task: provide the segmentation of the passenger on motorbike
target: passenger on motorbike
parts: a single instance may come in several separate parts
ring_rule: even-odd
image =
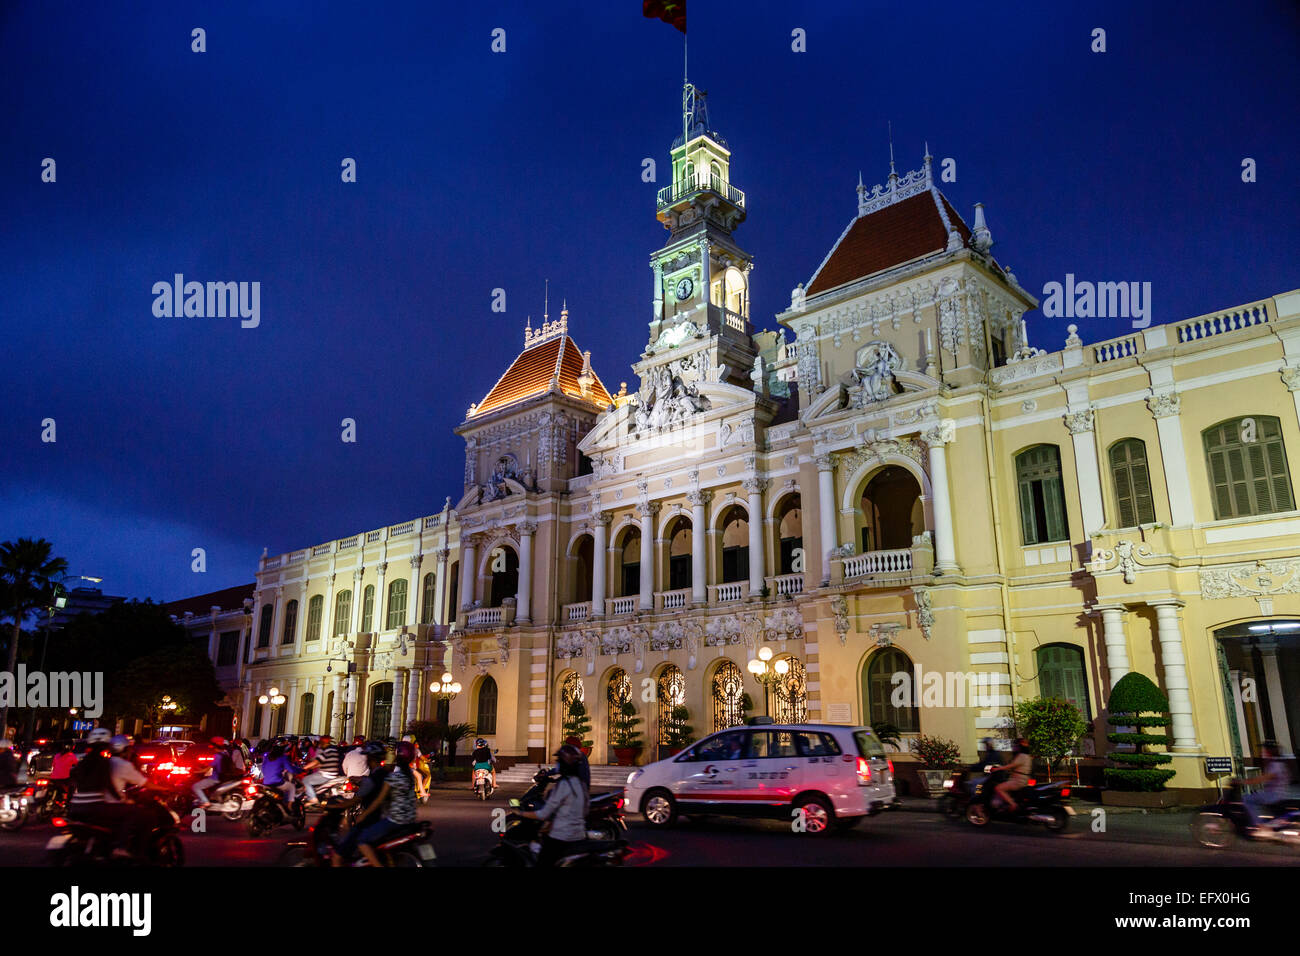
[[[1260,835],[1267,835],[1267,829],[1260,826],[1260,814],[1268,810],[1270,805],[1287,799],[1291,794],[1290,774],[1284,762],[1280,760],[1280,748],[1276,742],[1269,740],[1261,744],[1263,771],[1261,775],[1237,781],[1242,784],[1258,784],[1261,788],[1254,792],[1243,794],[1243,802],[1253,831]]]
[[[372,866],[382,866],[376,848],[399,830],[416,822],[417,814],[414,780],[410,765],[414,757],[414,746],[405,740],[395,746],[392,765],[371,772],[380,788],[375,799],[357,820],[357,848]]]
[[[997,767],[1002,761],[994,746],[993,738],[985,737],[981,742],[981,751],[976,761],[968,769],[967,790],[973,796],[978,786],[986,781],[992,773],[984,768]]]
[[[343,756],[341,765],[342,773],[350,778],[365,777],[369,772],[368,762],[371,750],[378,748],[381,764],[383,760],[384,746],[377,741],[368,743],[358,737],[358,742]]]
[[[584,786],[590,791],[591,781],[589,764],[586,755],[582,753],[582,740],[575,735],[571,735],[565,738],[565,745],[571,746],[578,751],[579,759],[578,758],[579,774]],[[556,772],[559,772],[557,767]]]
[[[210,775],[192,785],[191,789],[201,809],[208,809],[212,804],[207,796],[207,791],[235,777],[236,771],[232,761],[230,749],[225,737],[212,737],[210,742],[213,748],[213,757]]]
[[[543,836],[541,849],[537,861],[537,866],[552,866],[556,860],[562,857],[567,847],[587,838],[586,818],[589,805],[589,794],[580,774],[582,752],[570,744],[565,744],[556,753],[561,780],[551,792],[546,801],[537,811],[517,811],[520,817],[551,822],[550,831]]]
[[[480,737],[476,739],[472,757],[471,789],[474,789],[473,784],[474,772],[481,770],[489,771],[491,792],[496,790],[495,766],[496,759],[484,738]]]
[[[361,809],[356,824],[349,825],[345,817],[339,832],[342,838],[331,856],[333,866],[343,866],[355,854],[362,831],[360,824],[362,819],[369,816],[374,803],[380,792],[380,782],[376,773],[383,767],[386,751],[382,743],[374,741],[364,744],[349,753],[358,755],[366,762],[366,774],[347,774],[356,783],[356,793],[351,797],[334,805],[345,810],[357,804]]]
[[[1015,743],[1013,752],[1014,756],[1010,763],[994,767],[994,771],[1009,771],[1009,777],[995,786],[995,793],[1007,803],[1010,812],[1017,812],[1018,806],[1011,794],[1027,786],[1032,766],[1032,758],[1026,738],[1020,738]]]
[[[315,770],[303,779],[303,783],[308,802],[313,805],[319,805],[319,800],[315,790],[315,786],[337,778],[342,773],[340,752],[333,743],[330,734],[321,735],[319,746],[313,757],[305,763],[303,769],[309,771]]]

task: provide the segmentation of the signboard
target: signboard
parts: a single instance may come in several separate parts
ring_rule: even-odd
[[[76,731],[87,731],[93,729],[94,725],[94,721],[82,720],[74,720],[72,723],[72,729]]]
[[[1206,757],[1205,759],[1207,776],[1230,775],[1233,771],[1233,762],[1231,757]]]
[[[826,722],[832,724],[851,724],[851,711],[850,704],[846,702],[828,702],[826,706]]]

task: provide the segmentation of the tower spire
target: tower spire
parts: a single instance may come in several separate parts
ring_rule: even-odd
[[[549,313],[548,309],[549,299],[549,280],[548,278],[544,280],[545,284],[544,291],[544,324],[549,321]]]
[[[887,121],[889,143],[890,155],[891,180],[896,178],[896,174],[894,153],[892,135],[892,121]]]

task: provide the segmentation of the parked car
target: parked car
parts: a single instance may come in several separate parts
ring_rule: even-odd
[[[892,763],[870,727],[815,724],[790,725],[762,724],[727,729],[705,738],[679,754],[641,768],[629,774],[626,791],[628,808],[640,813],[654,827],[669,827],[679,815],[725,815],[764,816],[797,821],[799,831],[818,835],[836,828],[850,828],[896,802]]]

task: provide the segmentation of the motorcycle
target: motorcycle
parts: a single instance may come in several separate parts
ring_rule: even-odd
[[[628,829],[623,812],[625,804],[624,791],[620,789],[590,796],[586,821],[588,840],[619,840]],[[557,778],[552,768],[544,768],[533,776],[533,785],[518,799],[521,809],[534,810],[543,803],[549,786]]]
[[[109,828],[60,816],[52,817],[52,823],[58,832],[46,843],[47,861],[50,866],[109,865],[145,865],[165,867],[175,867],[184,865],[184,850],[178,834],[180,817],[153,794],[137,791],[131,795],[131,802],[148,808],[152,815],[152,828],[146,840],[144,856],[112,857],[114,832]]]
[[[342,822],[346,814],[350,823],[354,823],[359,807],[326,806],[323,815],[309,831],[307,841],[290,841],[281,860],[282,865],[301,867],[327,867],[332,865],[332,852],[338,842]],[[436,865],[436,855],[432,840],[432,823],[421,821],[398,831],[375,848],[386,865],[398,867],[432,867]],[[364,856],[359,855],[347,865],[354,867],[362,867],[370,865]]]
[[[0,829],[11,831],[15,831],[22,828],[28,820],[30,809],[30,799],[25,786],[18,785],[0,789]]]
[[[245,821],[246,831],[250,837],[257,838],[287,823],[301,831],[306,827],[305,793],[299,784],[294,799],[291,804],[277,787],[254,783],[250,781],[245,784],[245,793],[254,800]]]
[[[474,772],[474,792],[481,800],[485,801],[489,797],[492,790],[491,781],[491,771],[484,769],[476,769]]]
[[[1070,791],[1068,783],[1064,781],[1036,785],[1031,778],[1030,785],[1017,791],[1014,796],[1017,806],[1015,811],[1011,811],[994,790],[995,784],[990,778],[977,785],[965,812],[966,821],[982,828],[995,819],[1019,823],[1043,823],[1049,832],[1059,833],[1065,830],[1074,811],[1064,801],[1068,800]]]
[[[1006,772],[992,772],[989,766],[982,768],[972,766],[967,768],[955,770],[943,784],[945,793],[942,802],[943,811],[951,820],[964,818],[966,810],[972,799],[972,781],[977,778],[983,778],[980,782],[992,787],[1006,777]]]
[[[590,797],[587,821],[587,839],[574,844],[569,852],[556,862],[556,866],[620,866],[629,851],[629,843],[621,836],[627,829],[623,813],[624,795],[622,789]],[[510,813],[506,816],[507,826],[485,866],[535,866],[541,847],[541,822]],[[551,770],[543,769],[533,776],[533,785],[522,797],[509,801],[513,809],[533,811],[544,803],[545,793],[553,779]]]
[[[1274,815],[1270,817],[1261,815],[1260,826],[1253,828],[1243,800],[1240,784],[1234,782],[1223,793],[1217,802],[1203,806],[1191,825],[1194,836],[1202,846],[1217,849],[1226,848],[1238,838],[1281,843],[1300,846],[1300,797],[1293,796],[1273,805]]]
[[[66,815],[71,788],[70,782],[65,785],[52,781],[47,778],[40,778],[29,783],[23,793],[29,800],[26,809],[28,822],[44,823],[53,817]]]

